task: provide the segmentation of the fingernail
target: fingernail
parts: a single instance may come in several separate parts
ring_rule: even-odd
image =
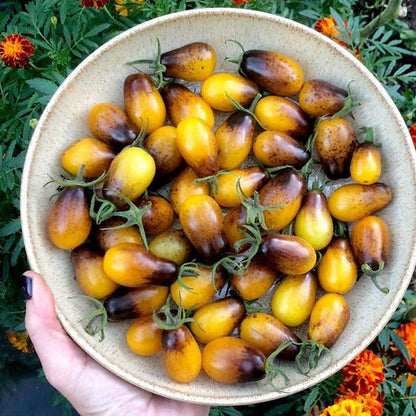
[[[24,294],[25,299],[28,300],[32,299],[33,292],[32,279],[32,278],[27,276],[23,274],[21,278],[21,283]]]

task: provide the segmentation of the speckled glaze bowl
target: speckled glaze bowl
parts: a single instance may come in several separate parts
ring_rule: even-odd
[[[415,266],[416,252],[416,167],[414,150],[406,127],[399,112],[383,88],[357,59],[332,41],[310,29],[294,22],[273,15],[245,10],[216,8],[195,10],[168,15],[139,25],[121,34],[98,49],[80,64],[62,84],[51,100],[38,123],[29,147],[23,174],[21,193],[21,216],[26,251],[32,268],[43,275],[55,295],[58,315],[63,325],[73,339],[103,366],[120,377],[144,389],[163,396],[196,403],[216,405],[240,405],[268,401],[298,392],[320,382],[340,369],[351,360],[373,340],[386,324],[399,303],[410,281]],[[333,362],[327,357],[306,377],[296,372],[292,364],[285,364],[284,368],[290,377],[290,385],[284,386],[282,379],[276,379],[274,388],[264,380],[245,384],[225,385],[212,381],[203,373],[191,384],[179,384],[168,378],[161,365],[160,356],[142,358],[129,351],[125,341],[125,332],[128,324],[109,324],[103,343],[85,333],[79,321],[91,311],[91,303],[76,296],[80,291],[73,277],[70,253],[56,248],[49,242],[46,232],[46,220],[51,205],[50,198],[55,191],[54,185],[43,187],[51,177],[59,176],[59,158],[64,149],[75,140],[89,134],[86,120],[89,109],[97,102],[108,101],[123,105],[123,80],[135,70],[125,63],[136,59],[155,57],[157,37],[164,51],[195,41],[205,41],[212,45],[218,53],[217,72],[224,70],[235,71],[237,66],[223,61],[225,56],[237,56],[239,51],[235,44],[225,40],[232,39],[240,41],[246,49],[257,48],[279,51],[295,58],[305,70],[305,79],[321,78],[345,89],[351,80],[352,92],[357,95],[361,105],[354,113],[356,126],[373,126],[377,140],[382,144],[383,162],[384,166],[382,180],[392,188],[394,201],[379,214],[389,225],[391,233],[391,255],[387,267],[380,277],[380,283],[389,287],[391,291],[386,295],[377,290],[369,279],[363,277],[346,297],[351,309],[351,318],[344,332],[332,348]]]

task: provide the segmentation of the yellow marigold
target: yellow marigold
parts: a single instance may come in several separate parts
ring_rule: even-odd
[[[403,363],[412,371],[416,371],[416,322],[410,322],[403,324],[398,328],[395,331],[404,342],[406,346],[410,356],[410,361],[407,361],[403,356]],[[393,351],[397,351],[397,348],[393,347],[392,348]]]
[[[326,408],[319,416],[373,416],[363,409],[363,405],[359,402],[354,400],[346,399],[345,400],[341,400],[333,405]]]
[[[29,353],[34,351],[33,346],[27,333],[28,332],[21,332],[15,333],[7,331],[6,335],[10,343],[17,349],[25,353]]]
[[[19,34],[12,34],[5,37],[0,44],[0,57],[4,64],[12,68],[18,68],[27,67],[29,64],[29,57],[34,55],[34,47],[30,41]]]
[[[364,394],[360,394],[356,392],[351,391],[346,394],[338,396],[335,400],[335,404],[342,400],[346,400],[349,399],[362,404],[364,411],[369,413],[372,416],[381,416],[383,411],[384,401],[384,397],[377,392],[377,391],[373,389],[368,392],[369,393]]]
[[[341,40],[340,41],[340,36],[339,27],[336,22],[332,15],[325,18],[318,19],[314,25],[314,29],[320,33],[321,33],[340,45],[348,49],[349,45]],[[354,52],[356,57],[360,56],[360,52],[358,48]]]
[[[145,4],[145,0],[115,0],[115,8],[116,12],[122,16],[126,17],[127,16],[135,10],[136,8],[141,7]]]
[[[341,370],[343,380],[339,387],[339,391],[342,393],[353,392],[360,394],[365,394],[373,390],[376,391],[380,383],[384,381],[383,363],[380,357],[379,357],[370,350],[364,350],[353,360]]]

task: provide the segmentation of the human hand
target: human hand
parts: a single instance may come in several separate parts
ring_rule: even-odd
[[[46,376],[51,385],[68,399],[81,416],[107,416],[118,415],[132,416],[136,415],[145,416],[207,416],[209,412],[209,406],[196,405],[164,398],[147,392],[124,381],[106,370],[76,345],[61,326],[56,316],[54,299],[51,291],[40,275],[32,271],[27,271],[24,275],[27,302],[25,322],[27,331],[32,341],[41,363]]]

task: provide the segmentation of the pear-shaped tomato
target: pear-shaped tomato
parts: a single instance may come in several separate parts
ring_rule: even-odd
[[[143,197],[134,202],[140,209],[150,205],[149,209],[142,215],[142,222],[145,232],[149,235],[155,235],[170,228],[174,220],[174,212],[172,207],[168,200],[160,196],[154,195],[148,195],[150,196]]]
[[[230,97],[242,107],[248,107],[260,91],[257,85],[248,79],[237,74],[229,73],[215,73],[209,77],[202,83],[201,90],[201,95],[205,100],[213,109],[226,112],[233,111],[237,108],[228,97]]]
[[[301,342],[300,338],[289,328],[272,315],[266,313],[258,312],[249,315],[243,320],[240,326],[239,334],[242,339],[257,349],[261,351],[267,356],[271,354],[287,341],[291,341],[292,343],[282,350],[279,356],[285,359],[294,360],[299,351],[299,347],[297,344]]]
[[[214,339],[205,346],[202,352],[202,368],[210,378],[222,383],[234,383],[256,381],[265,377],[265,355],[245,341],[235,337],[228,336]]]
[[[247,244],[242,245],[237,248],[236,243],[245,237],[244,230],[245,232],[244,226],[247,222],[247,216],[246,209],[242,206],[237,206],[229,211],[224,217],[224,221],[223,223],[225,235],[231,249],[232,250],[241,252],[248,248]]]
[[[177,126],[182,121],[188,118],[198,118],[202,120],[211,128],[215,125],[215,120],[213,111],[209,104],[199,95],[193,92],[184,85],[177,83],[169,83],[162,89],[162,95],[170,117],[174,125]]]
[[[216,63],[216,52],[212,46],[204,42],[192,42],[177,48],[162,53],[160,57],[160,62],[164,67],[163,75],[167,77],[175,78],[193,82],[198,81],[202,81],[209,77],[214,71]]]
[[[273,178],[266,183],[259,191],[259,198],[260,204],[264,207],[274,207],[264,211],[264,215],[265,223],[268,229],[277,231],[283,229],[293,220],[300,209],[303,197],[306,191],[306,183],[304,177],[292,168],[287,168],[282,170]]]
[[[107,250],[104,256],[104,261],[103,265],[105,273],[114,281],[121,285],[129,287],[136,287],[148,284],[169,285],[175,280],[177,272],[177,264],[167,259],[161,259],[150,252],[142,245],[131,243],[121,243]]]
[[[351,245],[348,239],[343,237],[338,237],[333,240],[326,249],[318,265],[317,272],[320,285],[326,292],[333,293],[344,294],[351,290],[357,280],[358,274],[356,260],[355,260]]]
[[[103,102],[94,105],[89,112],[87,121],[90,131],[96,138],[117,149],[121,148],[132,143],[137,136],[139,130],[120,107],[112,103],[107,102]]]
[[[366,185],[372,184],[378,181],[381,175],[382,170],[381,155],[379,147],[372,143],[362,143],[356,147],[353,153],[350,165],[350,171],[351,177],[355,182]]]
[[[272,233],[274,234],[268,234],[263,238],[263,242],[261,246],[261,251],[267,261],[279,271],[285,274],[296,275],[307,273],[316,265],[316,253],[312,245],[305,240],[297,236]]]
[[[165,124],[166,116],[166,107],[161,95],[149,75],[142,73],[128,75],[124,82],[124,101],[126,113],[135,125],[138,130],[144,130],[148,133],[151,133]]]
[[[90,233],[92,225],[92,221],[89,212],[89,200],[85,188],[78,186],[65,187],[61,192],[60,192],[49,213],[47,223],[47,231],[50,241],[56,246],[62,249],[72,249],[84,243]]]
[[[255,131],[255,122],[252,116],[242,111],[236,111],[229,116],[215,131],[215,135],[219,151],[218,158],[219,167],[222,169],[234,169],[240,166],[245,161],[251,150]]]
[[[95,232],[95,238],[100,248],[105,251],[114,246],[121,243],[128,243],[143,244],[139,229],[136,225],[118,228],[125,223],[124,219],[113,217],[101,223]]]
[[[272,303],[272,310],[275,317],[284,324],[291,327],[295,327],[300,325],[306,321],[309,317],[314,304],[317,292],[317,279],[315,273],[309,272],[305,274],[286,276],[280,283],[273,294]]]
[[[154,322],[152,315],[145,315],[135,320],[128,329],[126,333],[126,342],[130,349],[135,353],[141,356],[150,356],[162,351],[162,329]]]
[[[321,120],[316,127],[315,147],[325,173],[331,179],[347,178],[350,174],[349,168],[351,159],[356,145],[355,131],[353,126],[348,120],[341,118],[334,118]]]
[[[186,235],[201,256],[207,259],[211,259],[216,255],[223,251],[227,245],[223,225],[223,214],[221,209],[217,202],[212,197],[205,195],[197,195],[189,198],[182,205],[179,215],[179,220]]]
[[[105,198],[110,200],[120,208],[127,207],[126,203],[118,193],[119,192],[132,201],[136,200],[139,196],[143,194],[150,184],[155,176],[156,168],[154,160],[144,149],[137,147],[127,147],[122,150],[113,160],[108,171],[103,188],[103,194]]]
[[[334,230],[332,218],[329,211],[326,196],[322,191],[316,190],[311,190],[305,196],[300,209],[296,216],[294,226],[295,234],[309,242],[315,250],[320,250],[327,246],[332,239]]]
[[[195,172],[199,177],[203,177],[213,175],[219,170],[218,155],[218,148],[214,133],[209,125],[202,119],[195,117],[185,119],[178,124],[177,129],[177,142],[178,148],[182,156],[190,167],[192,167]]]

